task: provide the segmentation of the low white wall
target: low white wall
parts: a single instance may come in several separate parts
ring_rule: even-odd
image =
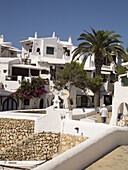
[[[73,148],[67,151],[51,160],[42,165],[37,167],[33,169],[35,170],[76,170],[85,168],[95,161],[114,149],[118,146],[121,145],[128,145],[128,128],[124,128],[114,127],[110,126],[110,128],[106,130],[96,137],[96,136],[89,139]]]
[[[106,124],[100,123],[95,123],[85,122],[73,120],[65,119],[62,123],[62,132],[65,134],[70,134],[78,136],[82,136],[91,138],[98,135],[102,133],[106,130],[110,128],[110,126]],[[77,130],[74,128],[78,128],[79,129],[77,133]]]
[[[35,122],[35,127],[34,132],[44,132],[42,131],[51,132],[57,133],[61,132],[61,117],[59,113],[53,110],[53,107],[50,107],[48,108],[46,110],[46,114],[31,113],[31,111],[41,111],[46,109],[44,109],[36,109],[24,110],[12,111],[0,112],[0,118],[19,119],[21,119],[34,120]],[[27,111],[27,113],[24,112]],[[29,112],[30,110],[30,114]]]
[[[94,108],[76,108],[72,110],[72,118],[78,120],[79,120],[86,117],[86,116],[91,115],[97,114],[96,113],[96,109]],[[61,109],[53,109],[63,117],[65,116],[65,118],[68,113],[69,115],[69,109],[63,109],[59,108]]]
[[[41,131],[50,132],[59,133],[61,130],[61,117],[59,113],[55,111],[54,111],[52,107],[50,107],[45,110],[47,110],[47,114],[42,117],[40,117],[36,120],[35,125],[35,132],[43,132]]]

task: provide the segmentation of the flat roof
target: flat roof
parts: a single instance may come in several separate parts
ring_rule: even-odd
[[[18,112],[14,111],[15,112],[3,111],[5,112],[0,112],[0,118],[4,118],[15,119],[24,119],[31,120],[35,120],[46,115],[47,114],[40,114],[34,113],[36,114],[32,113],[34,114],[30,113],[23,113],[16,111]]]
[[[11,45],[2,44],[1,46],[5,48],[8,48],[8,50],[19,52],[20,52],[22,51],[17,48],[10,46]]]
[[[14,67],[23,68],[32,69],[39,70],[43,70],[43,68],[34,66],[32,65],[19,64],[15,64],[11,66]]]

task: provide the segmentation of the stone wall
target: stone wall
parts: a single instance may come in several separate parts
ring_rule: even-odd
[[[13,119],[1,118],[0,121],[0,160],[11,161],[32,161],[37,160],[35,161],[48,160],[50,159],[57,154],[60,154],[65,151],[69,149],[86,140],[88,138],[85,138],[81,136],[76,136],[65,134],[61,134],[61,138],[59,133],[44,132],[38,133],[34,133],[34,128],[35,124],[33,120]]]
[[[7,147],[14,144],[23,139],[28,137],[28,136],[33,134],[34,132],[34,128],[35,124],[33,120],[16,119],[1,118],[0,121],[0,151],[3,147]]]
[[[58,152],[58,149],[60,141],[60,134],[51,133],[41,132],[42,133],[34,134],[32,135],[27,138],[20,141],[15,144],[14,144],[9,147],[4,147],[0,153],[0,160],[5,160],[22,161],[35,161],[33,160],[39,161],[44,160],[48,160],[52,158],[52,156]]]
[[[66,151],[67,150],[68,150],[77,145],[83,142],[88,139],[87,137],[79,136],[77,136],[69,134],[61,134],[60,142],[59,153],[60,154]]]

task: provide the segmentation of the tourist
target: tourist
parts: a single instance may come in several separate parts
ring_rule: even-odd
[[[101,110],[100,109],[101,121],[102,123],[106,123],[106,121],[107,115],[109,119],[108,109],[105,107],[105,104],[103,104]]]

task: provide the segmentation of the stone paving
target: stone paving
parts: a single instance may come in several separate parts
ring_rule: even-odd
[[[128,146],[121,146],[119,147],[108,154],[96,162],[91,165],[87,168],[85,169],[88,170],[128,170]]]

